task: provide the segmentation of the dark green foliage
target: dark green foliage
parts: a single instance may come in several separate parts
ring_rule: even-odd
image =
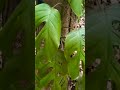
[[[15,9],[11,15],[9,17],[7,21],[0,31],[0,49],[3,53],[4,58],[3,56],[4,65],[3,69],[0,72],[0,90],[22,90],[32,90],[34,87],[34,65],[34,31],[33,33],[34,27],[34,2],[31,0],[21,0],[19,4]],[[18,54],[14,54],[13,51],[13,44],[15,39],[18,32],[23,32],[22,36],[24,37],[22,41],[22,46],[19,50],[19,52]],[[3,6],[7,0],[0,0],[0,11],[2,10]],[[24,88],[23,84],[26,83]],[[33,12],[32,10],[33,8]]]

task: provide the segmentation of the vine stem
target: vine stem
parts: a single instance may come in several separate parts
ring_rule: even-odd
[[[59,5],[63,3],[58,3],[54,5],[53,8],[54,8]]]

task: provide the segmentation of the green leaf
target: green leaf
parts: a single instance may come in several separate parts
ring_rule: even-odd
[[[89,12],[86,16],[87,23],[86,30],[86,56],[87,54],[86,61],[86,65],[87,69],[98,57],[101,61],[100,65],[97,66],[95,71],[91,72],[90,71],[88,75],[86,75],[86,89],[93,90],[106,90],[107,88],[107,80],[111,80],[113,84],[112,83],[113,87],[115,83],[115,87],[111,90],[119,90],[120,88],[120,84],[119,86],[120,80],[120,65],[116,59],[114,58],[115,54],[114,52],[113,45],[117,44],[120,45],[120,32],[114,29],[112,25],[113,22],[118,21],[119,24],[120,20],[120,14],[119,9],[120,11],[120,6],[118,5],[111,5],[110,7],[104,8],[106,9],[102,11],[100,10],[96,10]]]
[[[83,9],[83,5],[82,7],[83,1],[84,0],[68,0],[69,3],[74,13],[79,17],[82,15]]]
[[[68,72],[71,78],[74,79],[79,76],[79,64],[80,60],[83,60],[84,64],[85,57],[84,53],[83,48],[85,44],[84,37],[83,36],[85,33],[85,29],[83,28],[78,29],[80,30],[76,30],[68,34],[65,41],[65,56],[68,62]],[[76,52],[76,53],[74,56],[73,54]]]
[[[45,25],[44,26],[37,36],[35,40],[35,45],[37,50],[41,49],[40,48],[40,44],[43,40],[45,45],[44,48],[44,49],[46,53],[47,57],[49,57],[49,58],[53,56],[56,52],[58,48],[60,43],[61,27],[61,20],[59,11],[48,5],[44,3],[42,4],[36,5],[35,8],[35,25],[37,29],[38,25],[39,27],[41,23],[45,22]]]
[[[42,88],[45,86],[47,86],[50,82],[50,81],[54,79],[54,73],[56,72],[53,71],[49,73],[43,78],[39,81],[39,87]]]
[[[65,76],[67,73],[67,62],[64,55],[64,52],[59,50],[57,52],[52,59],[52,63],[50,60],[50,63],[48,59],[47,61],[45,57],[44,56],[44,52],[42,48],[40,51],[39,50],[35,58],[35,68],[38,72],[36,76],[36,84],[39,85],[39,81],[44,82],[42,83],[47,83],[47,84],[41,84],[43,85],[41,86],[37,86],[35,87],[39,87],[41,88],[46,86],[47,85],[48,85],[49,78],[46,76],[53,71],[51,70],[54,70],[54,74],[52,74],[52,77],[54,77],[53,82],[54,82],[52,88],[54,90],[58,89],[61,90],[60,88],[62,88],[61,85],[63,83],[62,81],[61,84],[59,84],[62,77],[60,76]],[[65,84],[66,86],[68,85],[66,84]],[[58,75],[59,73],[59,77]]]
[[[52,89],[53,90],[61,90],[60,79],[62,78],[58,77],[55,77],[54,82]]]
[[[59,50],[58,50],[57,54],[56,52],[54,63],[56,64],[54,66],[57,72],[58,73],[62,75],[66,75],[68,73],[67,68],[67,63],[66,59],[64,55],[64,52]]]
[[[84,73],[82,79],[80,76],[77,81],[78,81],[76,84],[76,90],[85,90],[85,75]]]
[[[67,82],[66,84],[65,79],[67,80],[67,78],[65,77],[68,73],[67,68],[67,63],[66,59],[64,55],[64,52],[60,50],[59,49],[55,55],[54,60],[53,58],[54,67],[53,67],[55,71],[55,76],[53,85],[52,90],[62,90],[62,88],[65,88],[64,90],[68,89],[66,88],[64,87],[67,86]],[[65,84],[65,86],[62,85]]]

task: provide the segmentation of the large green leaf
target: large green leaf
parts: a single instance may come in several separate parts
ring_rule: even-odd
[[[54,59],[53,63],[54,61],[54,66],[55,74],[54,83],[52,89],[53,90],[64,90],[62,89],[67,90],[67,77],[68,73],[67,68],[67,63],[66,59],[64,55],[64,52],[60,50],[58,50],[58,51],[55,55]]]
[[[67,63],[65,58],[64,55],[63,51],[58,50],[58,52],[53,56],[52,63],[50,60],[50,62],[46,60],[46,58],[44,56],[44,51],[41,49],[36,56],[36,65],[35,63],[36,69],[38,72],[36,75],[36,80],[35,78],[36,82],[36,87],[40,88],[39,89],[44,87],[50,84],[48,83],[52,81],[53,81],[53,83],[52,90],[57,90],[55,89],[62,90],[63,87],[64,89],[66,85],[67,86],[66,82],[63,81],[68,80],[67,79],[66,74],[67,76]],[[63,85],[64,82],[65,84],[64,86],[60,86]],[[61,79],[64,78],[66,79],[63,80]],[[54,73],[51,72],[55,71],[54,72]],[[62,82],[60,81],[62,80]],[[35,89],[37,90],[37,88]],[[65,88],[64,90],[66,90]],[[50,74],[51,73],[53,74]]]
[[[82,12],[83,9],[83,5],[82,7],[83,1],[84,0],[68,0],[69,3],[74,13],[79,17],[81,16],[83,11]]]
[[[89,90],[106,90],[107,88],[107,81],[110,80],[112,81],[113,89],[111,90],[120,90],[120,65],[116,59],[114,58],[114,54],[113,45],[116,44],[120,45],[120,32],[114,29],[112,25],[112,22],[117,21],[119,22],[120,20],[120,14],[119,9],[120,11],[120,6],[118,5],[113,5],[103,10],[94,10],[90,12],[86,15],[87,24],[86,29],[86,64],[86,68],[90,67],[95,61],[98,57],[100,61],[101,60],[99,65],[97,66],[93,72],[88,71],[90,72],[86,75],[86,89]]]
[[[59,11],[55,9],[52,6],[51,8],[48,4],[42,3],[44,4],[40,4],[36,6],[35,7],[35,25],[37,29],[38,25],[39,27],[41,23],[45,22],[45,25],[44,26],[37,36],[35,40],[35,45],[37,50],[39,50],[40,46],[40,44],[43,40],[45,45],[46,46],[44,46],[46,54],[48,57],[52,57],[56,52],[58,48],[60,42],[61,28],[61,20],[60,16]]]
[[[68,72],[71,78],[74,79],[79,76],[79,64],[80,60],[83,60],[84,63],[85,57],[84,53],[83,48],[85,44],[84,36],[85,34],[85,28],[81,28],[78,30],[76,30],[68,34],[66,38],[65,45],[65,56],[68,62]],[[72,54],[77,53],[74,55]]]

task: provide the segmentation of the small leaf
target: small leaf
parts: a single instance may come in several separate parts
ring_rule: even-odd
[[[68,0],[69,3],[74,13],[79,17],[81,16],[83,11],[81,10],[83,10],[82,3],[83,5],[83,0]]]

